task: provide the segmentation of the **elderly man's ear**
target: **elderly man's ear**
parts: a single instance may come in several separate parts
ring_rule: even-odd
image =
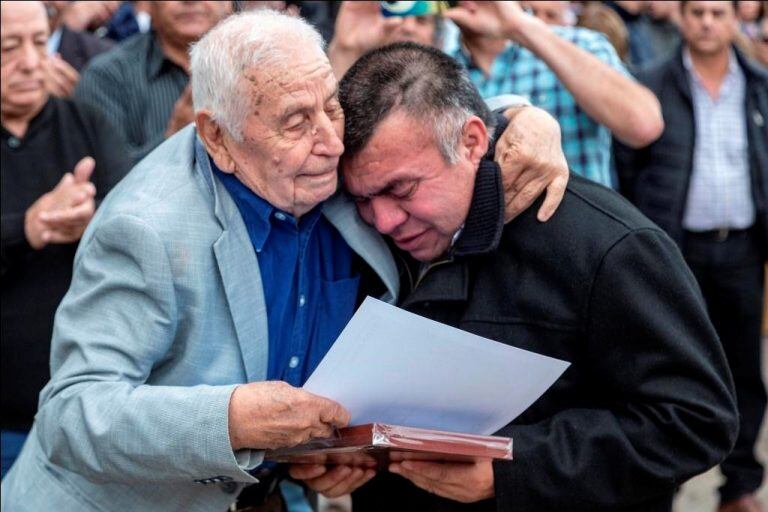
[[[488,150],[489,144],[489,138],[487,129],[483,121],[478,116],[471,116],[464,126],[462,134],[462,147],[468,156],[468,158],[474,166],[478,166],[481,160]]]
[[[206,110],[200,110],[195,115],[195,122],[198,133],[208,153],[212,158],[220,170],[227,173],[234,173],[236,168],[235,163],[225,142],[229,137],[213,118],[210,112]]]

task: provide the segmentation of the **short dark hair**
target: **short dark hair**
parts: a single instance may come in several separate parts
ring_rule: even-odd
[[[350,158],[363,149],[373,134],[377,125],[393,110],[402,109],[408,114],[432,124],[434,136],[442,154],[449,163],[457,160],[456,149],[465,122],[472,115],[480,117],[492,131],[493,117],[462,66],[439,50],[409,42],[403,42],[386,46],[366,54],[355,63],[341,80],[339,87],[339,99],[345,113],[344,158]]]
[[[680,0],[680,11],[684,10],[685,4],[689,3],[690,0]],[[738,8],[738,0],[732,0],[731,3],[734,9],[734,12],[737,12]]]

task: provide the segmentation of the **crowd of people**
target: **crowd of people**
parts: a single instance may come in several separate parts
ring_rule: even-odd
[[[678,485],[715,465],[721,466],[720,512],[758,512],[766,508],[754,497],[765,476],[754,450],[767,405],[760,363],[768,235],[768,1],[618,1],[426,2],[428,14],[392,16],[384,2],[126,1],[1,2],[2,350],[2,505],[6,510],[300,510],[314,496],[353,495],[355,510],[390,510],[405,502],[426,510],[554,510],[669,511]],[[573,362],[571,370],[529,410],[499,433],[515,438],[515,463],[398,463],[383,471],[342,466],[277,466],[263,461],[264,451],[327,435],[350,420],[343,405],[300,389],[367,294],[482,336]]]

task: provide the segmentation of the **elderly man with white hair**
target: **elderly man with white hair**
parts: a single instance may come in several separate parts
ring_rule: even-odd
[[[216,26],[192,49],[191,60],[195,122],[164,143],[138,165],[105,200],[83,238],[76,257],[72,285],[58,310],[52,343],[51,380],[42,393],[34,427],[21,454],[2,485],[2,509],[12,511],[142,510],[165,511],[279,510],[282,505],[275,487],[282,469],[263,464],[264,449],[293,446],[347,424],[350,414],[339,404],[300,388],[342,329],[365,293],[395,302],[400,278],[384,240],[360,219],[350,198],[336,194],[344,117],[337,98],[337,84],[316,31],[300,19],[266,11],[235,15]],[[559,203],[567,176],[560,164],[564,160],[558,148],[556,123],[531,108],[521,109],[496,148],[509,182],[508,217],[516,215],[548,186],[541,218],[546,219]],[[349,480],[350,490],[372,476],[360,472]]]

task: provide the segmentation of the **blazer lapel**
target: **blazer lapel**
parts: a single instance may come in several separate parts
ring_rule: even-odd
[[[266,307],[258,262],[243,221],[236,206],[222,185],[213,176],[207,154],[200,143],[196,141],[196,167],[203,177],[213,193],[215,215],[221,224],[223,231],[213,247],[236,332],[248,381],[261,381],[266,379],[268,362],[268,328]]]
[[[328,220],[339,232],[352,249],[365,260],[368,265],[375,271],[388,290],[386,294],[378,299],[392,304],[396,303],[400,286],[398,270],[391,253],[381,236],[360,218],[353,203],[341,193],[338,193],[324,203],[323,213]]]

